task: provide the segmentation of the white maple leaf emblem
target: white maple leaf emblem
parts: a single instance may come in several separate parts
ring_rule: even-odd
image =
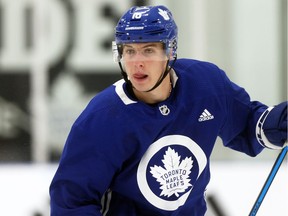
[[[175,150],[169,147],[168,148],[165,153],[164,157],[162,161],[164,165],[164,168],[160,166],[154,165],[154,167],[150,167],[150,172],[153,176],[161,185],[160,189],[162,189],[160,196],[164,196],[171,197],[174,193],[176,197],[179,197],[179,193],[183,193],[190,185],[191,187],[189,175],[193,166],[193,161],[191,157],[187,157],[179,163],[181,158]]]
[[[165,20],[169,20],[170,18],[167,11],[163,10],[159,8],[158,7],[158,12]]]

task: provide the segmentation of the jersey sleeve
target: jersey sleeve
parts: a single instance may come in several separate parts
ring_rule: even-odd
[[[228,78],[223,71],[223,76],[225,84],[226,98],[226,102],[224,106],[225,111],[226,115],[225,122],[220,132],[220,136],[225,146],[229,147],[235,150],[246,153],[247,155],[254,156],[258,154],[263,150],[263,146],[258,142],[256,135],[256,128],[257,122],[261,115],[267,108],[267,106],[258,101],[251,101],[249,94],[245,90],[245,89],[237,85],[228,79]]]
[[[101,215],[101,199],[103,195],[108,189],[115,174],[120,169],[122,162],[122,151],[116,143],[117,135],[113,134],[115,129],[108,122],[105,115],[100,114],[79,120],[74,124],[68,137],[64,148],[58,168],[50,186],[51,210],[51,216],[62,215],[76,216],[83,215],[96,216]]]

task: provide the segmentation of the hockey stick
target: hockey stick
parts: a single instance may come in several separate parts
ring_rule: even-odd
[[[260,207],[261,204],[264,199],[265,195],[267,194],[268,190],[274,179],[274,178],[278,171],[287,153],[288,147],[286,142],[286,146],[282,149],[277,158],[273,166],[265,183],[262,188],[260,193],[254,204],[254,205],[249,214],[249,216],[255,216]]]

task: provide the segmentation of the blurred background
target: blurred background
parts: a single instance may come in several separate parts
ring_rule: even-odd
[[[250,94],[252,100],[258,100],[268,105],[274,105],[287,99],[287,0],[184,0],[178,1],[156,0],[12,0],[0,0],[0,204],[0,215],[9,216],[50,216],[48,187],[55,172],[68,133],[73,122],[94,95],[121,78],[118,65],[113,62],[111,51],[111,44],[115,26],[122,13],[133,5],[150,5],[165,4],[172,12],[179,29],[178,57],[192,58],[215,63],[227,73],[231,80],[244,87]],[[223,147],[221,140],[217,140],[212,159],[212,178],[207,192],[208,196],[209,216],[242,216],[248,214],[280,151],[266,150],[254,159],[245,155]],[[275,179],[259,211],[258,216],[275,215],[279,216],[287,215],[288,193],[288,172],[286,159]]]

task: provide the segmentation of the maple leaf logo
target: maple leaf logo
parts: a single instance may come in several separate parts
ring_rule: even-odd
[[[165,20],[169,20],[170,18],[167,11],[163,10],[159,8],[158,7],[158,12]]]
[[[175,150],[169,147],[168,148],[165,153],[164,157],[162,161],[164,165],[164,168],[160,166],[154,165],[154,167],[150,167],[150,172],[152,175],[161,185],[160,189],[162,190],[160,196],[164,196],[171,197],[174,193],[176,197],[180,197],[179,193],[184,193],[187,188],[191,186],[190,181],[189,175],[193,166],[193,161],[191,157],[187,157],[179,163],[181,158]]]

